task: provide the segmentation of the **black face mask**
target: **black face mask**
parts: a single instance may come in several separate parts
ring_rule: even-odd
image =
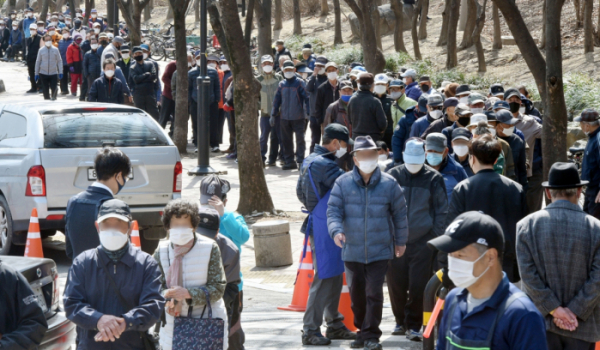
[[[509,103],[510,112],[513,113],[514,113],[518,112],[520,107],[521,107],[521,104],[517,102],[513,102]]]
[[[142,62],[144,60],[143,55],[138,55],[140,56],[134,56],[134,59],[138,62]]]
[[[428,92],[430,89],[429,85],[425,84],[424,84],[420,86],[421,90],[424,92]]]
[[[462,127],[466,127],[470,122],[470,117],[459,117],[458,121],[457,121]]]

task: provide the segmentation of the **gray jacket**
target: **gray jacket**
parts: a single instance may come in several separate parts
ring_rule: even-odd
[[[63,63],[58,49],[51,44],[50,48],[45,47],[45,46],[39,49],[36,61],[35,68],[35,75],[52,75],[63,74]]]
[[[547,330],[557,334],[582,340],[588,342],[598,342],[600,338],[600,221],[582,211],[579,206],[567,201],[557,201],[519,221],[517,225],[517,240],[516,244],[519,269],[526,292],[544,317]],[[554,323],[549,313],[560,306],[567,307],[578,317],[579,325],[574,332],[559,329]]]

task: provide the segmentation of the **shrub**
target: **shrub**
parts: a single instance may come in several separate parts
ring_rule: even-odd
[[[322,53],[326,44],[321,40],[319,38],[306,36],[298,36],[294,35],[285,39],[285,46],[294,54],[301,57],[302,53],[302,48],[304,44],[309,43],[312,45],[312,49],[314,53],[318,55]]]
[[[363,54],[362,50],[357,48],[358,47],[352,46],[354,47],[340,48],[335,47],[331,50],[323,54],[328,58],[329,61],[333,61],[340,65],[348,65],[354,62],[363,62]]]

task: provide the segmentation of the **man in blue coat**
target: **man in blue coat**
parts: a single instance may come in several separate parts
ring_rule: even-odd
[[[356,340],[351,344],[352,349],[362,347],[368,350],[382,349],[379,339],[382,333],[379,327],[382,317],[383,299],[383,284],[389,261],[394,257],[399,258],[404,254],[408,237],[407,209],[403,191],[392,176],[381,172],[378,166],[378,147],[370,136],[358,136],[354,141],[354,162],[356,166],[353,171],[340,176],[335,182],[328,205],[327,214],[327,223],[330,235],[342,250],[342,260],[344,261],[354,316],[354,324],[359,330]]]
[[[344,125],[333,123],[324,128],[323,145],[315,145],[315,151],[308,156],[302,165],[296,189],[298,198],[309,212],[301,231],[309,236],[314,270],[314,279],[311,285],[305,314],[302,341],[303,345],[329,345],[332,339],[356,339],[356,334],[348,330],[343,323],[344,316],[337,310],[343,285],[343,265],[340,248],[336,246],[328,234],[326,218],[327,204],[330,192],[335,182],[344,172],[335,161],[345,154],[349,145],[353,143],[349,136],[349,131]],[[321,329],[324,314],[327,321],[326,337],[322,336]],[[307,243],[305,239],[305,250]]]
[[[199,98],[197,84],[197,79],[200,75],[201,56],[202,54],[199,50],[195,52],[195,57],[197,65],[188,72],[188,91],[189,111],[192,117],[193,138],[193,142],[197,147],[197,125],[199,116],[198,113],[198,106]],[[221,98],[221,90],[219,84],[219,78],[217,70],[207,65],[207,74],[210,78],[209,99],[210,103],[209,108],[209,112],[211,124],[215,124],[218,119],[218,104]],[[210,144],[211,150],[218,150],[218,144],[215,145],[215,141],[212,136]],[[209,58],[218,63],[219,59],[217,55],[211,55]]]
[[[430,133],[426,139],[426,146],[425,146],[427,153],[426,160],[427,164],[442,174],[445,184],[449,203],[452,196],[452,192],[455,186],[463,180],[469,178],[463,168],[453,157],[449,156],[449,150],[447,146],[447,141],[446,136],[441,133]]]
[[[582,170],[582,180],[589,181],[585,193],[585,199],[583,207],[584,211],[597,218],[600,218],[600,135],[600,116],[596,110],[592,109],[586,109],[577,117],[573,120],[579,122],[582,130],[586,135],[588,139],[583,159]]]
[[[407,69],[401,76],[406,86],[405,91],[406,96],[416,101],[417,101],[422,94],[422,92],[416,80],[418,75],[414,69]]]
[[[431,95],[423,95],[427,97],[427,115],[418,119],[412,126],[410,134],[410,137],[420,137],[425,132],[432,122],[441,118],[443,114],[443,105],[444,101],[443,96],[438,93],[435,93]]]

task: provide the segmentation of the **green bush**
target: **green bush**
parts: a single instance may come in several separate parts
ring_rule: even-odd
[[[293,54],[295,54],[301,58],[302,54],[302,48],[304,44],[309,43],[312,45],[312,49],[314,53],[318,55],[322,53],[326,44],[326,43],[319,39],[315,37],[302,36],[298,36],[294,35],[285,39],[285,47],[289,49]]]
[[[353,47],[341,48],[335,47],[331,50],[324,53],[324,55],[329,59],[327,60],[335,62],[339,65],[348,65],[354,62],[363,62],[364,59],[362,50],[355,46]]]
[[[398,72],[401,67],[405,66],[407,62],[411,61],[411,57],[406,53],[402,52],[395,52],[391,54],[386,56],[386,61],[385,70],[387,71],[394,72]]]

